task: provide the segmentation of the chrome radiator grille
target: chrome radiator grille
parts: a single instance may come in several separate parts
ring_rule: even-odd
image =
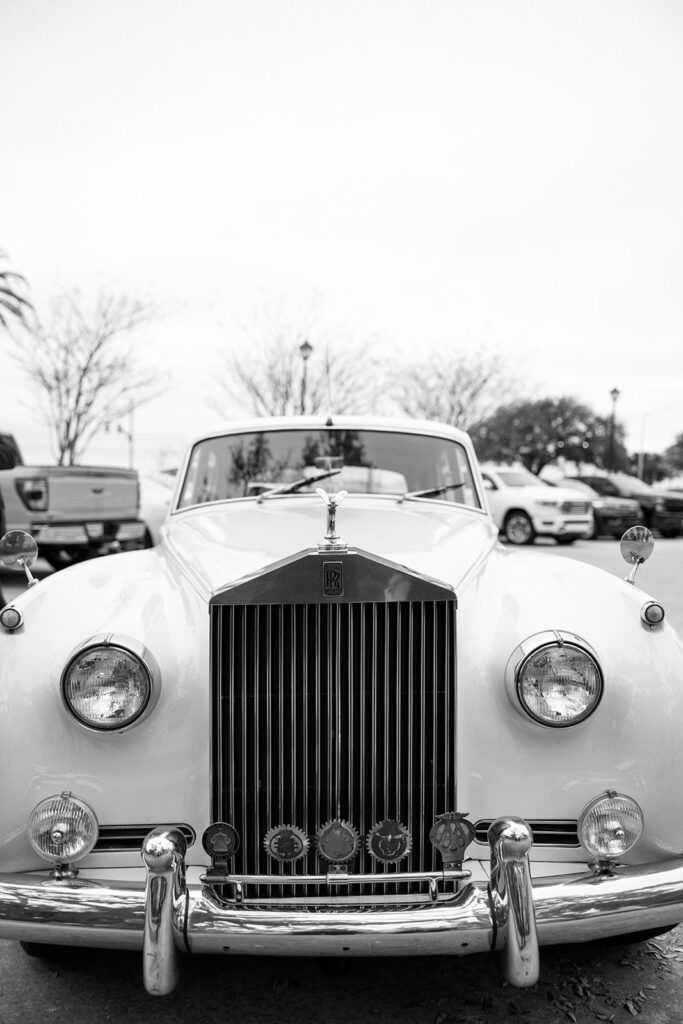
[[[427,837],[436,815],[455,808],[455,602],[446,600],[418,601],[214,606],[211,610],[213,695],[213,816],[235,826],[242,842],[231,866],[234,873],[307,874],[325,872],[329,866],[315,851],[315,832],[330,819],[343,818],[361,834],[361,849],[348,870],[381,873],[396,868],[377,863],[366,850],[364,838],[377,821],[393,817],[408,827],[413,841],[412,853],[401,861],[398,870],[423,871],[442,866]],[[278,865],[264,850],[263,839],[270,827],[298,825],[312,840],[309,854],[292,864]]]
[[[560,512],[568,514],[574,514],[587,515],[590,508],[590,503],[586,501],[571,501],[567,500],[562,502],[560,506]]]

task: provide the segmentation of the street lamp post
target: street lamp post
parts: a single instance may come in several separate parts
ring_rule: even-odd
[[[132,400],[129,403],[128,413],[129,419],[129,428],[127,429],[119,422],[116,426],[116,432],[124,435],[128,442],[128,459],[130,468],[134,468],[134,406]],[[110,429],[110,424],[108,421],[105,425],[105,429],[108,433]]]
[[[307,364],[314,347],[306,340],[300,345],[299,350],[302,360],[301,398],[300,399],[300,414],[304,416],[305,412],[306,387],[307,383]]]
[[[608,464],[608,468],[611,472],[614,471],[615,449],[615,422],[616,404],[620,394],[619,390],[615,387],[610,391],[610,395],[612,402],[612,408],[610,422],[609,441]]]

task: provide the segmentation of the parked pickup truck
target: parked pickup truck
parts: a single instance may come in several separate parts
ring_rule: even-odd
[[[24,530],[33,535],[40,546],[42,556],[56,569],[98,555],[147,546],[146,528],[139,518],[139,482],[136,470],[94,466],[63,467],[26,465],[22,462],[13,469],[0,471],[0,488],[5,506],[7,530]]]

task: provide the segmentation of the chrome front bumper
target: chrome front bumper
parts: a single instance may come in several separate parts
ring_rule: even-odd
[[[531,844],[530,830],[521,819],[501,818],[490,827],[491,882],[468,882],[455,899],[415,909],[304,913],[294,910],[264,911],[220,903],[206,885],[185,883],[184,838],[176,829],[156,829],[143,842],[143,855],[147,868],[147,883],[97,883],[83,879],[62,880],[18,874],[0,876],[0,937],[16,940],[143,950],[143,978],[148,992],[160,996],[173,990],[178,978],[178,952],[313,956],[468,954],[495,950],[505,980],[519,988],[535,984],[539,974],[539,945],[587,941],[642,930],[672,926],[683,920],[683,858],[673,858],[654,865],[617,867],[612,874],[586,873],[531,881],[527,854]]]

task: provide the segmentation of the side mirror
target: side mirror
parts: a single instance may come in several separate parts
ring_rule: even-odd
[[[630,574],[625,578],[626,582],[633,584],[637,570],[651,555],[654,547],[654,538],[650,530],[642,526],[636,526],[627,530],[623,535],[620,542],[620,551],[623,559],[632,566]]]
[[[34,538],[27,532],[20,530],[6,532],[0,539],[0,563],[11,569],[24,570],[29,588],[39,582],[30,571],[38,557],[38,545]]]

